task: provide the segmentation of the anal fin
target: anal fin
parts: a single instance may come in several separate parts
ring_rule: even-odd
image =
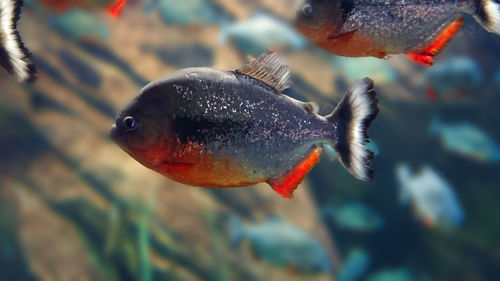
[[[434,57],[440,53],[441,51],[447,44],[456,34],[464,23],[463,17],[460,17],[445,27],[441,33],[422,51],[418,52],[407,52],[408,57],[418,63],[428,66],[432,66],[434,61]]]
[[[273,178],[267,180],[267,183],[270,184],[273,189],[281,195],[286,198],[292,198],[294,191],[307,174],[314,166],[320,159],[320,156],[322,152],[321,148],[316,148],[311,151],[299,162],[290,170],[283,175],[279,175]]]

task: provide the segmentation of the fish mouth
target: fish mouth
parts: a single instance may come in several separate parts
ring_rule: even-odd
[[[109,135],[110,139],[111,139],[115,142],[117,143],[118,142],[120,137],[119,138],[118,126],[117,128],[116,124],[113,124],[110,131]]]

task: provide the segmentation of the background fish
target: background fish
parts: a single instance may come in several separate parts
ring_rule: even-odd
[[[318,115],[313,105],[295,100],[280,93],[289,85],[289,71],[282,57],[276,53],[262,54],[250,64],[235,71],[223,71],[206,68],[196,68],[182,70],[161,81],[148,84],[131,104],[120,113],[110,135],[118,145],[143,165],[181,183],[205,187],[234,187],[266,182],[278,193],[285,197],[291,197],[298,184],[319,160],[323,144],[333,145],[342,164],[358,179],[367,180],[372,179],[372,171],[369,166],[374,154],[362,144],[368,141],[367,130],[378,111],[372,80],[366,79],[357,82],[348,92],[332,113],[324,117]]]
[[[395,0],[383,1],[361,0],[342,0],[338,1],[324,0],[305,0],[297,13],[295,24],[300,31],[318,46],[334,54],[351,57],[373,56],[379,58],[384,58],[388,55],[405,53],[414,61],[428,66],[433,64],[434,58],[448,42],[459,30],[464,21],[463,14],[471,14],[486,30],[500,34],[500,4],[494,0],[458,0],[431,0],[417,1]]]
[[[463,223],[464,217],[464,213],[456,196],[451,185],[442,178],[435,170],[426,165],[418,174],[412,175],[410,167],[406,164],[399,164],[396,169],[396,175],[400,185],[400,196],[401,202],[406,203],[411,202],[416,217],[422,221],[427,227],[458,227]]]
[[[444,100],[451,97],[460,98],[470,93],[481,85],[483,81],[483,74],[477,62],[470,58],[466,57],[453,57],[451,58],[436,64],[435,66],[426,70],[423,80],[425,85],[425,89],[429,100],[433,101],[437,99]]]
[[[343,205],[339,207],[334,207],[326,208],[321,212],[325,218],[332,218],[339,229],[344,229],[353,231],[364,232],[369,232],[377,230],[381,228],[383,224],[383,220],[381,216],[371,209],[361,203],[357,202],[351,202]]]
[[[68,39],[77,41],[82,39],[86,39],[90,38],[95,39],[105,40],[109,38],[110,34],[109,30],[105,24],[95,15],[86,11],[78,9],[72,9],[70,11],[54,16],[49,20],[48,25],[59,32]]]
[[[17,30],[17,25],[20,15],[23,1],[9,0],[0,0],[0,64],[12,78],[19,82],[24,82],[33,83],[36,79],[36,69],[31,59],[32,56],[28,49],[25,47]]]
[[[307,43],[300,34],[299,34],[288,25],[275,17],[264,13],[258,13],[253,16],[247,21],[232,23],[225,23],[222,25],[219,42],[223,43],[229,40],[233,41],[239,49],[245,54],[256,56],[270,49],[280,48],[289,49],[300,49],[306,46]]]
[[[232,244],[236,246],[240,244],[243,240],[248,240],[257,257],[279,266],[286,266],[302,273],[314,273],[323,272],[332,273],[332,268],[330,260],[327,253],[319,241],[305,231],[278,218],[271,218],[265,222],[253,224],[248,226],[243,226],[241,222],[234,216],[231,220]]]
[[[500,147],[493,138],[480,128],[468,122],[464,122],[453,124],[447,124],[443,122],[436,116],[432,121],[429,130],[430,134],[439,136],[441,142],[445,149],[447,150],[480,162],[500,162]]]

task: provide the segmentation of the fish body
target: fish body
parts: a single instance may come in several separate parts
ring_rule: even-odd
[[[249,241],[251,247],[259,258],[278,266],[285,266],[293,268],[302,273],[316,273],[323,272],[332,273],[332,268],[331,263],[328,255],[322,244],[310,234],[298,227],[276,218],[270,219],[268,221],[247,226],[244,226],[234,217],[231,222],[232,238],[232,244],[237,245],[244,240]]]
[[[384,58],[389,55],[406,53],[414,60],[425,65],[432,65],[433,59],[447,43],[458,31],[463,23],[463,14],[472,14],[488,30],[500,34],[500,4],[492,0],[383,0],[342,0],[338,1],[324,0],[305,0],[297,14],[297,18],[295,24],[299,30],[318,46],[334,54],[351,57],[358,57],[371,56],[379,58]]]
[[[416,217],[429,227],[436,227],[440,226],[453,227],[457,227],[461,225],[464,219],[464,213],[452,186],[436,172],[433,168],[426,166],[417,174],[413,175],[409,166],[405,164],[399,164],[396,169],[396,174],[400,184],[401,189],[400,196],[401,203],[406,203],[411,202]]]
[[[101,40],[105,40],[109,38],[110,32],[108,28],[101,20],[91,13],[80,9],[73,9],[65,13],[53,16],[49,21],[49,26],[57,31],[70,40],[78,40],[86,38],[96,38]]]
[[[18,82],[25,82],[32,83],[37,79],[36,68],[32,61],[32,56],[28,49],[24,45],[19,32],[17,30],[17,25],[20,15],[23,1],[9,0],[0,0],[0,65],[7,73],[13,79]]]
[[[438,63],[433,67],[428,69],[425,73],[424,79],[428,97],[443,98],[453,96],[457,97],[462,96],[481,85],[483,81],[483,74],[480,67],[473,59],[466,57],[454,57],[454,58]]]
[[[110,14],[116,17],[120,15],[121,10],[125,4],[127,0],[36,0],[39,2],[49,7],[58,12],[65,12],[71,9],[76,8],[92,9],[95,8],[103,8],[107,9]]]
[[[306,42],[303,37],[285,23],[268,14],[258,13],[248,20],[243,22],[229,23],[223,24],[219,41],[223,43],[229,39],[233,41],[239,49],[244,53],[252,56],[256,56],[270,49],[278,48],[295,49],[305,48]]]
[[[339,207],[326,208],[323,212],[324,215],[328,217],[332,217],[334,221],[340,228],[349,230],[354,231],[363,232],[367,232],[374,231],[381,228],[383,224],[383,219],[376,212],[364,205],[360,203],[356,202],[351,202],[343,205]]]
[[[354,281],[358,280],[368,271],[370,264],[370,258],[367,252],[361,249],[354,249],[349,252],[341,269],[336,279],[338,281]]]
[[[432,122],[429,130],[431,134],[438,135],[443,146],[450,151],[476,161],[483,162],[500,162],[500,147],[496,141],[487,133],[475,125],[465,122],[454,124],[447,124],[442,122],[439,118],[435,118]]]
[[[110,134],[117,144],[142,164],[178,182],[201,187],[232,187],[252,185],[261,182],[267,182],[279,193],[285,197],[291,197],[293,191],[309,171],[318,161],[324,144],[332,144],[345,167],[358,178],[368,180],[372,173],[368,166],[373,154],[361,144],[367,140],[366,130],[377,111],[372,82],[368,79],[360,81],[351,89],[333,113],[325,117],[316,114],[312,105],[292,99],[280,92],[288,86],[289,72],[281,56],[275,53],[261,55],[249,65],[234,71],[225,71],[209,68],[193,68],[181,70],[161,81],[149,84],[131,104],[120,113]]]

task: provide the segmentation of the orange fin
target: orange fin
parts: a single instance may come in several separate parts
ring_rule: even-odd
[[[114,17],[119,17],[122,9],[127,1],[128,0],[119,0],[118,2],[109,9],[109,13]]]
[[[411,59],[418,63],[428,66],[432,66],[434,60],[434,56],[440,53],[440,52],[460,29],[464,22],[463,16],[449,24],[429,45],[426,49],[420,52],[416,53],[410,52],[406,53]]]
[[[281,195],[286,198],[292,198],[294,191],[307,174],[320,159],[320,156],[322,152],[321,148],[317,148],[312,150],[309,154],[294,166],[293,169],[284,174],[267,180],[267,183],[270,184],[273,189]]]

